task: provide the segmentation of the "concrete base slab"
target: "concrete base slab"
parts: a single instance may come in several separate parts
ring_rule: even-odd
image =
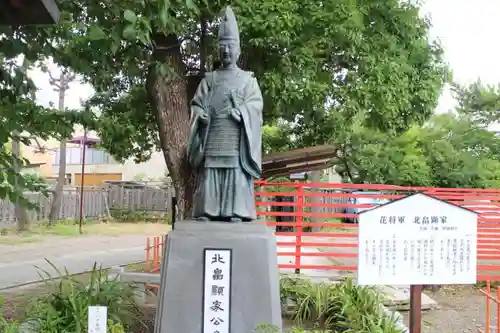
[[[338,270],[319,269],[302,269],[300,274],[319,282],[340,281],[344,279]],[[300,261],[301,265],[320,266],[331,266],[332,264],[328,257],[325,256],[309,255],[308,254],[322,253],[317,247],[307,247],[305,246],[301,248],[301,253],[306,254],[301,256]],[[296,259],[294,256],[278,256],[278,264],[294,264]],[[295,246],[280,246],[278,249],[278,253],[291,253],[295,252]],[[295,241],[295,236],[277,236],[276,238],[278,242],[291,242]],[[279,273],[292,274],[295,272],[295,268],[281,268]]]
[[[231,305],[231,333],[247,333],[255,331],[256,327],[264,324],[276,326],[281,330],[282,325],[279,286],[279,275],[276,252],[276,238],[265,225],[258,223],[230,223],[187,221],[177,222],[174,230],[169,233],[161,271],[161,285],[154,333],[202,332],[203,276],[203,267],[204,263],[203,252],[205,248],[228,248],[232,250]]]
[[[384,305],[389,308],[394,310],[401,311],[405,311],[409,310],[410,304],[410,286],[377,286],[376,288],[385,299]],[[421,310],[430,310],[435,309],[439,304],[423,292],[422,295],[422,303]]]

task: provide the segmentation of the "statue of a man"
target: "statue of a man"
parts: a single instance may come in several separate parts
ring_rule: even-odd
[[[235,222],[255,220],[256,215],[253,180],[261,177],[261,142],[263,101],[261,92],[253,73],[242,70],[236,64],[241,52],[238,26],[232,9],[227,7],[219,29],[221,67],[206,74],[200,83],[191,103],[191,133],[188,146],[188,158],[191,165],[198,174],[198,183],[195,190],[193,211],[194,219]]]

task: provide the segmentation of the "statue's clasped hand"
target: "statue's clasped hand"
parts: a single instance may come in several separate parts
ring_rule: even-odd
[[[233,108],[230,110],[230,114],[233,119],[238,122],[241,122],[241,114],[240,110],[236,109],[237,108]]]
[[[203,112],[199,115],[199,119],[205,124],[208,124],[209,120],[209,116],[208,113],[204,112]]]

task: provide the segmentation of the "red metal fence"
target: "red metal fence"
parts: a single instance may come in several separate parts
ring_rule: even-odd
[[[279,265],[281,269],[354,272],[357,265],[357,223],[350,223],[356,220],[358,214],[352,209],[368,209],[378,205],[374,200],[391,201],[415,192],[419,191],[473,210],[479,213],[478,236],[478,280],[500,280],[500,189],[468,189],[407,187],[387,185],[328,183],[303,183],[299,182],[275,183],[262,181],[256,183],[256,203],[259,219],[263,219],[268,225],[276,229]],[[149,239],[146,249],[148,265],[151,271],[158,271],[164,240],[161,236]]]
[[[487,281],[485,287],[479,291],[485,296],[486,305],[485,306],[485,320],[484,329],[479,328],[478,331],[480,333],[487,333],[498,332],[498,328],[500,328],[500,301],[499,297],[500,293],[500,287],[492,288],[490,281]],[[494,306],[492,310],[492,302]],[[492,325],[493,322],[496,325]]]
[[[478,212],[478,280],[500,280],[500,190],[408,187],[385,185],[314,183],[279,183],[259,182],[256,194],[256,204],[259,210],[259,217],[265,219],[267,224],[281,229],[286,226],[292,227],[294,231],[276,231],[279,249],[278,256],[291,257],[291,263],[284,263],[280,260],[280,268],[350,271],[356,270],[357,245],[357,224],[343,222],[356,220],[357,214],[352,212],[352,209],[367,209],[377,206],[374,199],[391,201],[415,192],[422,192]],[[306,259],[311,256],[327,258],[321,263]],[[288,207],[289,212],[281,212],[275,207]],[[282,249],[293,245],[294,251]],[[291,221],[283,223],[283,217],[288,217]],[[308,248],[322,249],[320,251],[308,251]],[[283,197],[294,198],[284,202]]]

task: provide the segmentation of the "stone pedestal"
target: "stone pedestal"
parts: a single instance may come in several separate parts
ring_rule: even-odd
[[[161,270],[161,283],[159,295],[159,301],[155,323],[155,333],[202,333],[203,309],[203,280],[204,248],[225,248],[232,249],[231,307],[231,333],[253,333],[258,325],[266,324],[277,326],[281,332],[282,325],[279,286],[279,274],[277,261],[275,236],[262,223],[229,223],[190,221],[181,221],[175,224],[175,229],[169,233]]]

